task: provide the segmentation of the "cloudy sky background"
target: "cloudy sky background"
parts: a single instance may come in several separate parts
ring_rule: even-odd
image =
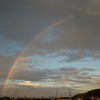
[[[5,91],[3,95],[6,96],[15,96],[15,91],[17,88],[17,96],[33,96],[37,97],[46,96],[44,97],[51,96],[56,96],[56,88],[58,92],[58,96],[62,94],[62,96],[69,96],[69,90],[70,88],[73,96],[78,93],[82,93],[92,89],[97,89],[97,80],[100,81],[100,27],[100,0],[0,0],[0,95],[2,95],[2,90],[7,76],[9,72],[15,61],[23,50],[25,51],[18,62],[7,83]],[[35,39],[39,34],[41,32],[54,23],[62,19],[66,18],[72,16],[74,17],[61,23],[47,30],[44,34],[40,35],[37,39]],[[28,44],[33,40],[32,44],[29,47]]]

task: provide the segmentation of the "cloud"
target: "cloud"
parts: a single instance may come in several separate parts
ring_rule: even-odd
[[[53,82],[59,84],[63,83],[67,83],[69,84],[71,82],[79,83],[84,82],[81,84],[89,84],[89,81],[91,81],[91,82],[97,78],[98,77],[94,75],[94,76],[92,75],[91,77],[92,72],[96,72],[96,70],[91,68],[82,68],[80,69],[76,67],[63,67],[61,68],[53,70],[55,69],[29,69],[31,70],[27,69],[18,69],[18,67],[15,71],[14,69],[13,77],[9,78],[12,80],[16,80],[14,79],[19,80],[26,80],[30,82],[30,81],[33,82],[33,81],[38,82],[43,82],[41,83],[46,82]]]
[[[57,83],[68,83],[68,81],[60,81]]]
[[[89,75],[76,75],[72,77],[75,77],[73,78],[80,79],[91,79],[93,78]]]
[[[22,68],[25,66],[23,64],[19,64],[19,67]]]
[[[42,60],[34,60],[33,59],[34,63],[40,63],[38,62],[42,63],[46,63],[48,61],[44,59],[40,59]]]
[[[29,57],[28,59],[24,57],[23,57],[18,61],[21,63],[31,63],[32,61]]]
[[[62,86],[42,86],[38,83],[32,84],[31,81],[26,81],[23,83],[19,82],[18,86],[19,85],[23,85],[30,86],[37,87],[40,88],[38,87],[43,88],[62,88]],[[66,82],[60,81],[62,82],[58,82],[61,83],[68,83]]]
[[[23,83],[19,82],[18,86],[19,85],[26,85],[36,87],[40,87],[42,86],[38,83],[34,84],[31,83],[31,81],[26,81]]]
[[[62,59],[62,60],[58,62],[60,63],[65,62],[69,62],[80,61],[84,62],[85,61],[92,61],[98,59],[100,59],[100,55],[99,52],[91,51],[86,50],[78,51],[75,50],[75,51],[66,52],[66,55],[65,53],[63,54],[62,55],[63,56],[67,56],[66,59]],[[61,55],[57,55],[57,56],[61,56]]]
[[[94,15],[100,15],[100,14],[99,10],[98,12],[96,11],[92,11],[88,10],[84,13]]]
[[[19,68],[26,68],[33,67],[27,64],[18,64]]]
[[[92,69],[91,67],[87,67],[87,68],[78,69],[81,71],[96,71],[96,69]]]
[[[8,56],[0,56],[0,65],[3,66],[11,66],[13,64],[15,59],[17,58],[10,56],[6,57]]]
[[[66,21],[60,25],[58,25],[47,32],[44,34],[47,36],[41,35],[41,38],[38,39],[34,41],[34,42],[23,55],[28,56],[37,54],[39,55],[43,55],[55,53],[59,56],[63,56],[64,54],[69,58],[61,61],[65,61],[70,62],[79,60],[86,57],[92,57],[89,55],[86,54],[88,53],[84,53],[83,54],[84,50],[89,50],[89,52],[93,52],[96,50],[100,51],[99,44],[99,38],[97,37],[100,37],[98,33],[99,31],[99,19],[97,15],[93,16],[86,15],[85,11],[86,12],[90,13],[90,11],[95,13],[99,12],[99,5],[95,6],[100,1],[81,1],[77,0],[75,1],[68,1],[68,3],[67,4],[61,1],[39,1],[41,2],[34,1],[34,4],[33,1],[27,2],[29,1],[20,2],[22,1],[14,2],[10,2],[10,3],[6,1],[6,3],[2,1],[1,4],[1,8],[2,16],[3,20],[1,20],[2,27],[2,31],[1,33],[3,37],[6,41],[14,41],[18,43],[21,48],[25,48],[26,45],[37,36],[40,32],[59,20],[64,18],[66,16],[73,15],[76,17],[68,21]],[[74,53],[67,54],[69,53],[62,53],[61,49],[69,50],[73,52]],[[98,51],[98,56],[97,56],[93,54],[92,58],[100,59],[100,55]],[[53,38],[58,38],[53,41],[47,41],[45,40],[50,40]],[[53,32],[51,39],[48,34],[51,34]],[[79,52],[74,55],[75,51],[75,50]],[[19,6],[22,2],[23,6]],[[93,11],[91,10],[95,8],[95,7],[97,8]],[[17,50],[13,53],[17,53],[18,50]],[[36,16],[39,16],[42,15],[41,18]],[[53,9],[54,8],[56,4],[56,9]],[[44,4],[46,5],[48,6],[44,6]],[[74,5],[71,4],[75,3],[74,4]],[[90,5],[90,6],[87,5],[91,4]],[[88,6],[87,7],[87,8],[84,7]],[[85,61],[87,60],[82,60]],[[52,4],[52,8],[51,7]]]

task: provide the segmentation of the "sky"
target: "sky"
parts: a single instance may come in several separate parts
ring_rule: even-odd
[[[0,0],[0,96],[8,96],[13,97],[16,95],[20,97],[25,97],[23,96],[32,97],[41,97],[58,96],[60,95],[65,96],[69,96],[69,90],[71,90],[71,94],[72,96],[78,93],[83,93],[93,89],[98,89],[97,81],[100,82],[100,27],[99,29],[100,23],[100,0]],[[57,94],[55,93],[57,89]]]

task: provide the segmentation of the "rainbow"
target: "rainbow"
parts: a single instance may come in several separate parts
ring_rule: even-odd
[[[75,17],[73,16],[69,16],[65,18],[64,18],[60,20],[59,20],[48,27],[39,33],[34,39],[29,42],[29,43],[25,48],[19,55],[13,64],[6,78],[2,91],[2,96],[4,94],[6,87],[8,81],[16,65],[22,56],[25,51],[37,38],[50,29],[55,26],[60,24],[73,18]]]

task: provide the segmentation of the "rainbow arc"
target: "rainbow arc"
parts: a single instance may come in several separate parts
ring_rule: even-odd
[[[39,33],[34,39],[29,42],[29,43],[25,48],[19,55],[13,64],[6,78],[2,91],[2,96],[4,94],[6,87],[8,81],[13,71],[16,66],[16,65],[24,53],[27,48],[29,48],[29,45],[30,47],[32,43],[39,37],[44,33],[53,27],[54,27],[62,23],[70,20],[76,16],[69,16],[65,18],[64,18],[60,20],[59,20],[48,27]]]

